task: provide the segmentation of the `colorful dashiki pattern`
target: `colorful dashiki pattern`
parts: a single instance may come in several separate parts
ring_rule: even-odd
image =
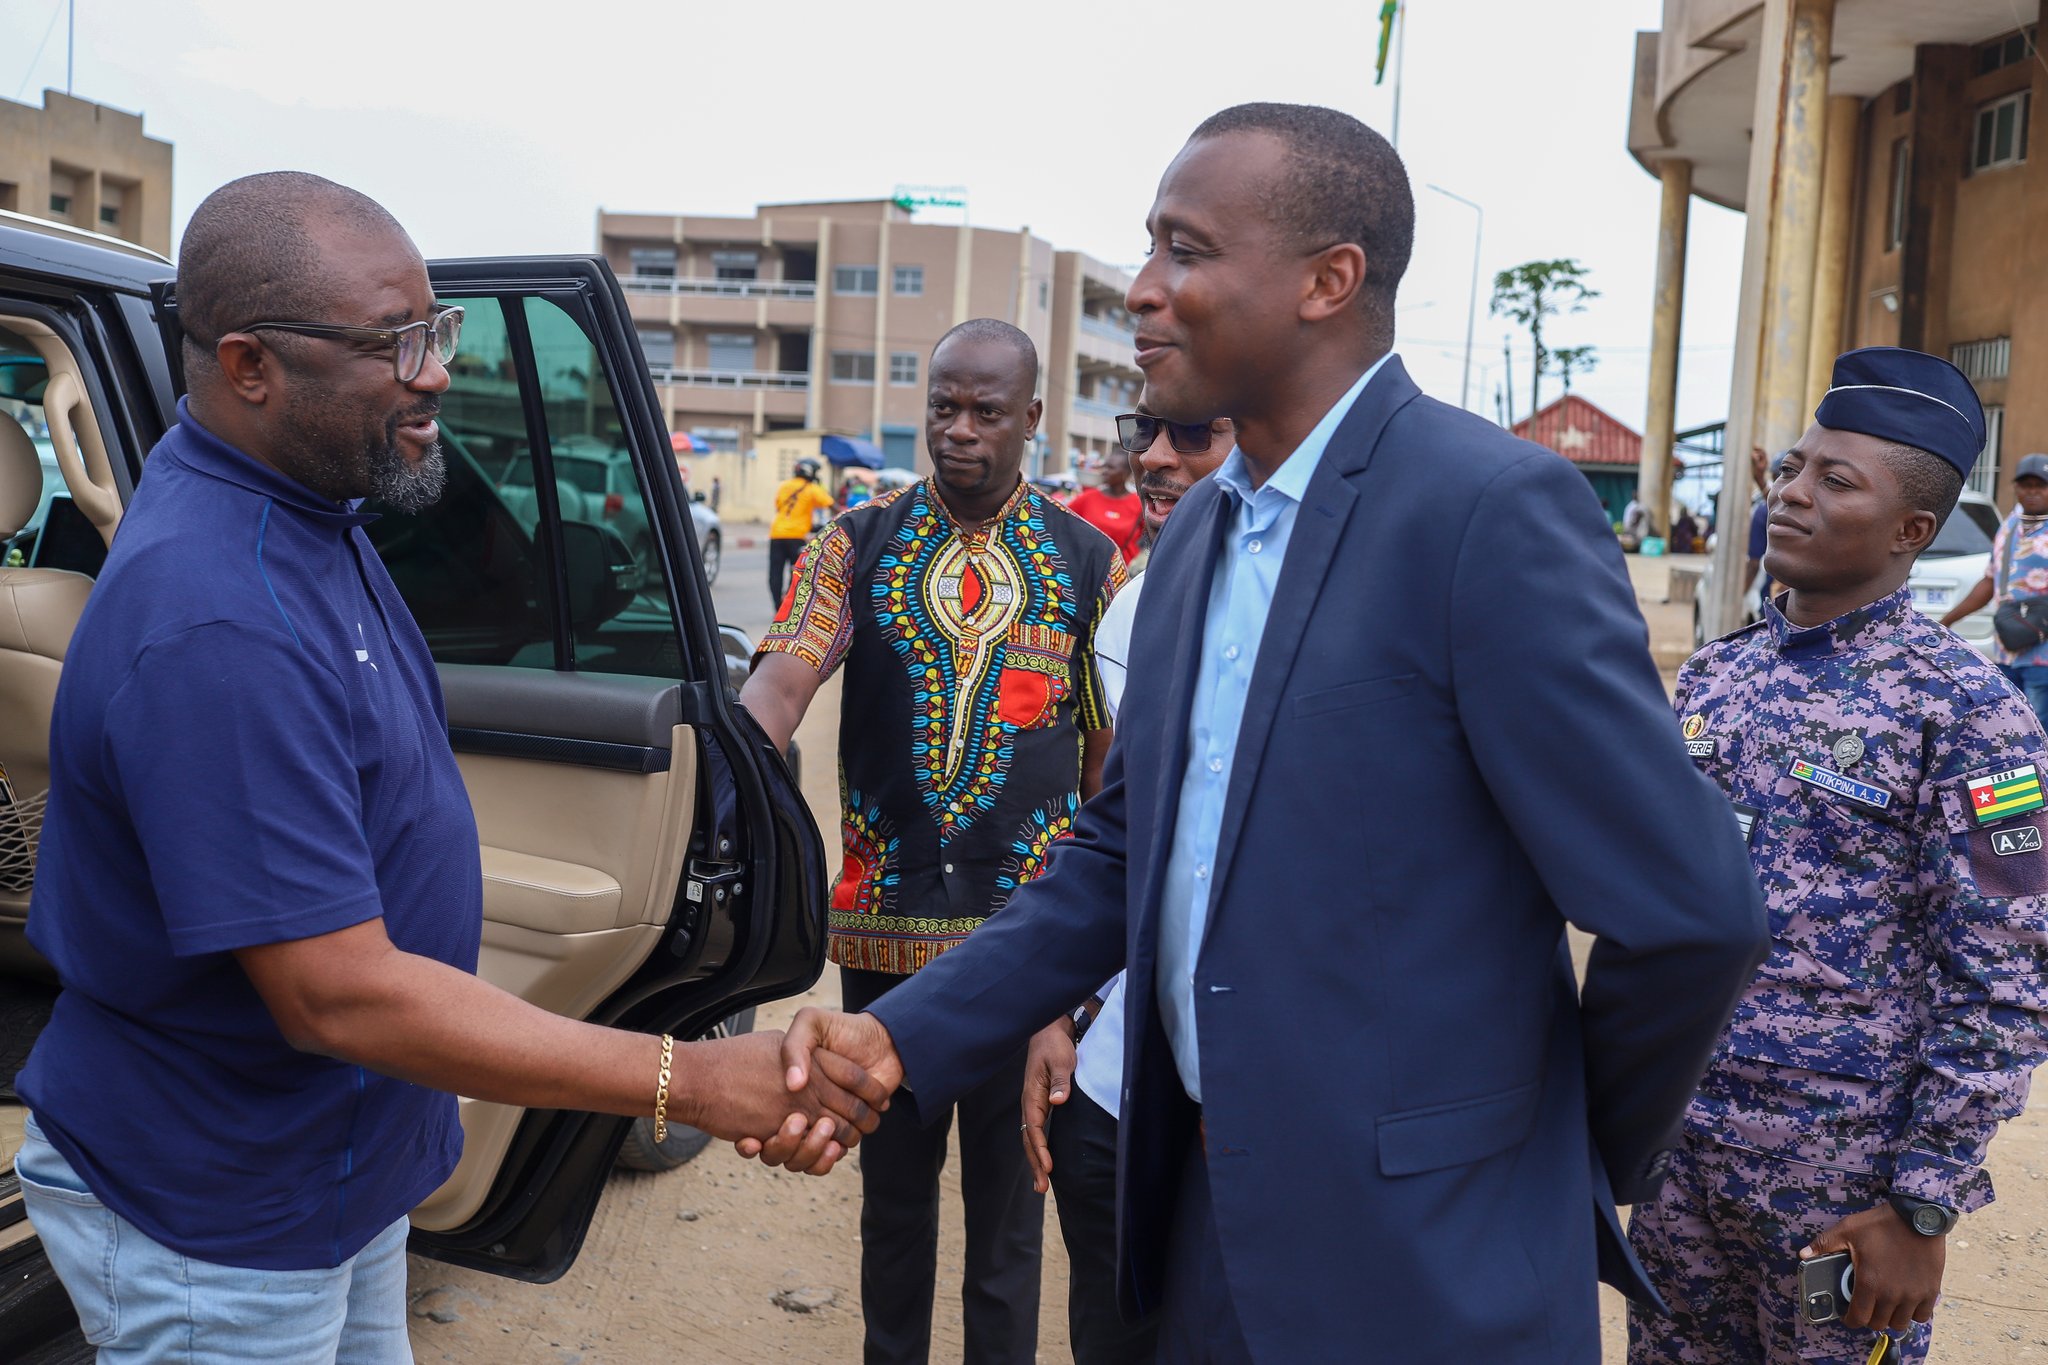
[[[954,524],[930,478],[848,512],[807,546],[787,604],[759,648],[798,656],[825,675],[846,664],[840,743],[844,865],[833,896],[831,957],[843,965],[907,975],[962,939],[1043,868],[1052,844],[1071,833],[1078,802],[1082,734],[1109,726],[1092,658],[1093,629],[1125,577],[1122,557],[1107,537],[1024,483],[992,521],[970,533]]]

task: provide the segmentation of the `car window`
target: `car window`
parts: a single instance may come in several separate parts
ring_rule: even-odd
[[[1965,503],[1961,505],[1944,523],[1927,549],[1922,552],[1922,558],[1948,558],[1966,555],[1988,553],[1992,547],[1992,537],[1974,516],[1978,505]]]
[[[67,492],[57,463],[42,402],[43,391],[49,377],[45,360],[13,333],[0,328],[0,420],[13,420],[28,432],[42,468],[42,490],[36,509],[18,535],[5,548],[6,561],[16,565],[27,563],[33,555],[39,532],[45,523],[52,499]],[[105,557],[103,544],[99,558]]]
[[[1972,501],[1963,501],[1958,509],[1965,514],[1981,528],[1987,538],[1995,536],[2001,520],[1996,508],[1987,503]]]
[[[547,420],[563,521],[596,527],[626,552],[619,577],[630,598],[614,614],[611,601],[595,612],[570,603],[577,669],[672,677],[682,673],[672,600],[643,488],[635,471],[601,354],[574,317],[546,298],[524,299],[526,323]]]
[[[553,583],[534,535],[540,512],[530,489],[523,499],[507,497],[494,473],[513,461],[530,461],[529,443],[502,302],[485,298],[446,300],[466,307],[465,327],[439,418],[448,481],[440,501],[417,513],[399,513],[371,502],[366,509],[381,514],[367,531],[422,631],[435,658],[442,662],[554,668]]]

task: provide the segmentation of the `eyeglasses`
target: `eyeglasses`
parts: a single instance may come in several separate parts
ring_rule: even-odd
[[[400,384],[411,384],[421,374],[430,351],[443,366],[456,355],[465,310],[461,305],[436,309],[430,318],[395,329],[373,328],[276,320],[256,322],[230,330],[244,332],[272,330],[366,342],[391,349],[395,376]]]
[[[1142,454],[1151,447],[1163,429],[1166,433],[1173,450],[1182,454],[1202,453],[1210,448],[1212,437],[1211,425],[1207,423],[1186,424],[1170,422],[1147,414],[1130,413],[1119,415],[1116,419],[1120,447],[1132,454]]]

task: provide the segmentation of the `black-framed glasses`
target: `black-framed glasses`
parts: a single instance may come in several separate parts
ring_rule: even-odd
[[[456,355],[465,309],[460,305],[437,308],[428,319],[391,329],[277,320],[260,321],[229,330],[243,332],[278,330],[307,335],[347,339],[390,348],[393,359],[394,372],[399,384],[410,384],[420,376],[430,351],[443,366]]]
[[[1125,413],[1116,418],[1120,447],[1133,455],[1145,453],[1164,429],[1172,449],[1180,454],[1195,454],[1207,451],[1211,446],[1212,430],[1210,423],[1185,424],[1172,422],[1146,414]]]

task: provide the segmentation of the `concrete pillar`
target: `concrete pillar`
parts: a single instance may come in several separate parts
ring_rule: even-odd
[[[1828,78],[1834,0],[1795,0],[1779,151],[1781,187],[1774,204],[1773,243],[1766,283],[1766,324],[1760,362],[1757,430],[1753,439],[1772,455],[1795,444],[1810,422],[1811,408],[1805,403],[1813,332],[1816,270],[1820,252]]]
[[[830,364],[828,338],[828,302],[833,265],[831,235],[832,219],[822,216],[817,225],[817,260],[810,356],[810,376],[806,399],[806,428],[820,429],[826,421],[825,398]]]
[[[1689,160],[1673,159],[1660,164],[1662,191],[1653,309],[1647,413],[1639,473],[1639,498],[1649,510],[1652,534],[1668,539],[1672,477],[1672,451],[1675,439],[1675,404],[1693,166]]]
[[[878,446],[881,442],[888,369],[888,308],[893,289],[893,264],[890,247],[891,219],[886,209],[880,223],[878,253],[874,341],[874,371],[868,438]]]
[[[1710,639],[1738,624],[1746,555],[1746,529],[1752,488],[1747,472],[1751,446],[1769,448],[1774,435],[1792,427],[1803,396],[1812,305],[1811,274],[1817,249],[1821,145],[1833,0],[1765,0],[1758,43],[1759,66],[1745,207],[1747,221],[1724,458],[1724,476],[1718,506],[1712,592],[1701,601],[1702,622]]]
[[[1813,286],[1813,310],[1804,409],[1810,415],[1830,385],[1833,365],[1841,348],[1855,214],[1854,194],[1859,153],[1862,100],[1855,96],[1831,96],[1827,103],[1819,243]]]

